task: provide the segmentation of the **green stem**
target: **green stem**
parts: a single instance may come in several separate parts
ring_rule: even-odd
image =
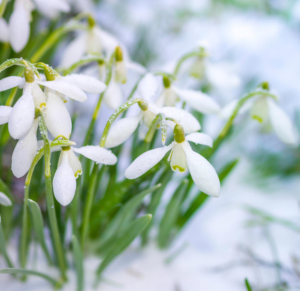
[[[92,206],[94,198],[96,185],[96,180],[98,168],[98,165],[94,164],[92,172],[90,177],[90,181],[88,191],[87,198],[84,210],[83,219],[82,232],[81,241],[81,245],[82,249],[84,248],[84,244],[86,240],[88,234],[89,228],[89,223],[91,211]]]
[[[173,73],[174,76],[176,77],[182,64],[188,59],[192,57],[204,57],[207,55],[200,50],[199,52],[194,52],[196,51],[190,52],[182,56],[177,63]]]
[[[0,5],[0,19],[1,19],[5,11],[8,1],[9,0],[3,0]]]
[[[238,114],[242,106],[250,99],[258,95],[262,95],[267,97],[271,97],[277,100],[277,97],[273,94],[270,93],[266,91],[255,91],[246,95],[240,99],[234,110],[234,111],[225,125],[222,130],[218,137],[214,142],[214,144],[213,148],[209,150],[205,156],[208,159],[214,154],[223,142],[228,133],[232,126],[234,121]]]
[[[46,196],[47,207],[49,218],[50,226],[54,244],[54,248],[56,253],[58,263],[60,268],[62,279],[65,280],[67,279],[66,274],[66,261],[65,254],[62,243],[60,237],[57,221],[54,202],[53,195],[51,176],[50,164],[51,154],[51,148],[49,140],[46,126],[42,110],[40,112],[40,122],[39,124],[40,128],[40,132],[43,138],[44,142],[44,148],[45,170]]]
[[[100,147],[105,147],[105,144],[107,136],[109,132],[110,128],[112,124],[117,118],[119,116],[130,107],[135,104],[141,101],[145,101],[142,99],[138,98],[136,99],[130,99],[122,105],[112,114],[107,122],[102,135],[100,142]]]

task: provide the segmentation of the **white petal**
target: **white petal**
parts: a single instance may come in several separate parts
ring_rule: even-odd
[[[199,189],[206,194],[214,197],[218,197],[220,193],[220,182],[217,174],[215,170],[211,164],[203,157],[199,154],[193,151],[187,141],[183,142],[183,147],[186,154],[187,162],[190,173],[194,182]]]
[[[171,153],[169,158],[171,167],[173,171],[179,170],[177,171],[181,172],[185,172],[187,169],[187,165],[186,156],[182,146],[182,144],[179,144],[175,142]]]
[[[85,53],[86,51],[87,35],[85,31],[84,33],[83,33],[77,37],[71,42],[69,44],[65,50],[61,61],[60,67],[64,68],[68,68],[69,67],[76,62],[80,60]]]
[[[161,160],[162,160],[165,155],[168,151],[170,151],[173,146],[173,144],[171,144],[171,145],[151,150],[144,153],[134,160],[132,164],[126,169],[125,173],[125,177],[128,179],[134,179],[141,176],[154,166]]]
[[[53,93],[49,92],[47,95],[47,107],[45,113],[45,121],[48,129],[53,137],[54,138],[58,137],[59,136],[63,136],[68,139],[70,137],[72,129],[72,124],[69,112],[68,111],[64,104],[64,103],[60,97]]]
[[[34,82],[30,84],[31,86],[31,90],[33,98],[35,105],[36,108],[42,108],[46,107],[46,96],[45,94],[40,87],[36,82]]]
[[[93,77],[81,74],[72,74],[62,78],[64,79],[62,80],[69,82],[78,87],[82,90],[89,93],[95,94],[99,94],[103,92],[106,88],[106,85],[102,82]]]
[[[268,104],[268,97],[263,97],[256,99],[251,108],[251,117],[261,123],[267,123],[269,119],[269,115],[268,113],[269,109]]]
[[[141,74],[145,74],[147,71],[145,67],[138,63],[130,61],[127,61],[126,63],[126,67],[127,69]]]
[[[149,73],[145,75],[140,82],[137,89],[139,94],[141,95],[141,97],[147,101],[148,101],[153,97],[154,97],[157,92],[158,88],[158,84],[156,79],[154,75],[150,73]]]
[[[299,142],[299,137],[297,131],[288,115],[271,99],[268,100],[270,119],[271,123],[275,132],[280,139],[284,142],[291,145],[297,145]]]
[[[38,121],[36,118],[33,122],[30,130],[25,137],[19,140],[13,152],[12,159],[12,171],[15,177],[19,178],[25,175],[28,171],[37,152],[37,146],[38,148],[36,133],[38,125]]]
[[[200,91],[188,90],[181,90],[175,87],[173,87],[173,89],[181,98],[184,101],[188,104],[193,108],[198,111],[205,114],[214,114],[219,112],[220,108],[216,101],[214,101],[211,97],[204,93]]]
[[[35,0],[36,5],[39,12],[49,18],[56,18],[61,10],[63,12],[68,12],[70,11],[70,7],[68,3],[63,0],[53,0],[49,1],[39,0]]]
[[[77,148],[72,147],[74,151],[96,162],[97,163],[99,163],[107,165],[114,165],[117,161],[117,157],[110,151],[104,148],[97,146],[83,146],[85,147]]]
[[[0,81],[0,91],[4,91],[15,87],[18,86],[23,85],[25,81],[23,78],[16,76],[9,76],[11,77],[7,77],[1,80]]]
[[[192,133],[186,136],[186,140],[189,141],[193,142],[197,144],[207,145],[207,146],[211,147],[213,146],[213,142],[212,138],[208,135],[204,133],[203,133],[195,132],[197,133]]]
[[[106,105],[112,109],[116,109],[122,105],[123,99],[122,92],[120,86],[114,81],[112,81],[109,85],[104,95],[104,101]]]
[[[70,83],[65,81],[61,78],[62,79],[57,79],[53,81],[35,81],[39,84],[54,90],[71,98],[77,101],[82,102],[86,101],[87,97],[85,93],[80,89],[76,86]]]
[[[56,199],[61,205],[65,206],[69,204],[72,200],[74,197],[76,189],[76,180],[72,169],[68,161],[68,152],[66,152],[62,151],[62,161],[58,168],[57,169],[55,175],[54,174],[53,185],[54,195]]]
[[[9,117],[8,127],[10,134],[14,139],[18,139],[25,135],[30,129],[34,118],[35,110],[33,98],[31,92],[30,87],[23,89],[23,94],[16,103],[13,108]]]
[[[180,125],[182,125],[186,134],[199,131],[201,128],[200,124],[196,118],[193,115],[186,111],[182,109],[173,107],[163,107],[162,109],[161,107],[161,112],[167,117],[175,119]],[[168,125],[172,128],[174,128],[175,124],[174,122],[168,122]]]
[[[74,175],[76,178],[80,175],[82,174],[82,167],[81,163],[78,158],[75,154],[73,150],[72,149],[68,151],[68,158],[69,164],[71,167],[73,171]]]
[[[7,23],[3,18],[0,18],[0,42],[8,43],[9,41],[9,31]]]
[[[127,79],[127,71],[125,66],[125,62],[123,61],[119,61],[115,63],[115,72],[114,70],[115,76],[115,81],[122,84],[126,83]]]
[[[106,148],[112,148],[117,146],[121,144],[127,140],[134,132],[138,126],[139,123],[142,115],[138,115],[138,116],[119,119],[113,124],[108,134],[105,145]]]
[[[11,201],[4,193],[0,192],[0,204],[4,206],[10,206],[12,205]]]
[[[0,106],[0,125],[7,123],[9,119],[10,114],[12,110],[12,107],[8,106]]]
[[[103,49],[102,44],[101,37],[100,39],[99,35],[95,32],[96,28],[95,26],[93,29],[88,31],[87,34],[87,45],[86,43],[87,50],[87,54],[101,54]]]
[[[30,32],[30,28],[28,14],[23,4],[21,2],[20,4],[16,3],[15,7],[9,21],[9,32],[10,42],[15,52],[19,52],[24,48],[28,41]]]

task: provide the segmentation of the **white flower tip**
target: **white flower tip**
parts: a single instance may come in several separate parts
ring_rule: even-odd
[[[12,204],[11,200],[7,197],[4,193],[0,192],[0,204],[4,206],[11,206]]]

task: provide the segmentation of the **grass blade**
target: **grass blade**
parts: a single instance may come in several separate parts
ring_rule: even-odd
[[[83,257],[79,243],[76,237],[73,234],[72,239],[73,252],[75,267],[76,267],[77,277],[77,291],[81,291],[84,290],[84,272],[83,261]]]
[[[57,287],[61,285],[60,283],[53,278],[43,273],[38,272],[33,270],[24,269],[12,268],[3,268],[5,269],[0,269],[0,274],[11,274],[28,275],[32,275],[40,277],[45,279],[53,285]]]
[[[168,246],[172,232],[173,231],[180,212],[180,208],[185,193],[188,185],[188,180],[186,179],[180,183],[174,194],[170,200],[167,206],[163,217],[159,226],[158,243],[161,248],[164,248]]]
[[[45,254],[49,264],[52,264],[52,260],[45,241],[44,231],[44,225],[41,211],[39,205],[34,201],[30,199],[28,199],[28,203],[32,216],[33,227],[35,231],[37,239],[39,242]]]
[[[148,214],[137,219],[129,224],[119,236],[116,240],[114,245],[110,251],[104,259],[100,265],[97,270],[97,276],[100,276],[104,270],[114,259],[117,256],[125,250],[132,242],[147,226],[150,222],[152,218],[153,217],[149,214]]]
[[[252,288],[250,284],[249,283],[248,279],[246,277],[245,279],[245,285],[247,289],[247,291],[252,291]]]
[[[3,230],[2,225],[1,216],[0,219],[0,247],[1,253],[2,253],[7,264],[10,268],[13,268],[13,264],[9,257],[7,252],[6,249],[6,243]]]

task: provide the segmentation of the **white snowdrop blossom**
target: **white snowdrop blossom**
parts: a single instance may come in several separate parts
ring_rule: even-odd
[[[151,168],[164,158],[165,154],[171,150],[171,153],[168,159],[169,162],[173,171],[185,172],[188,169],[196,186],[202,191],[208,195],[218,197],[220,193],[220,182],[217,173],[211,164],[203,157],[199,154],[193,151],[188,141],[209,146],[212,147],[212,139],[207,135],[203,133],[193,133],[184,137],[184,132],[182,126],[176,125],[174,129],[174,135],[175,141],[168,146],[155,149],[146,152],[133,161],[133,163],[125,170],[125,177],[129,179],[134,179],[139,177],[145,173]]]
[[[35,8],[41,13],[45,16],[49,18],[54,18],[58,16],[59,12],[69,12],[70,8],[69,4],[63,0],[33,0],[35,1],[27,0],[16,0],[14,4],[14,9],[9,21],[8,28],[4,23],[0,24],[0,28],[5,30],[0,32],[0,40],[7,42],[9,41],[14,51],[19,52],[25,47],[28,41],[30,33],[30,29],[31,13]],[[4,36],[8,34],[8,38]]]
[[[88,20],[89,26],[87,30],[81,31],[78,35],[73,41],[69,43],[63,55],[60,65],[63,68],[68,68],[73,64],[81,59],[86,54],[96,54],[98,55],[103,53],[107,55],[111,55],[119,44],[119,41],[113,36],[109,33],[103,30],[98,26],[96,24],[93,18],[89,16]]]
[[[246,111],[250,111],[251,117],[259,122],[263,127],[267,129],[271,127],[280,140],[287,144],[296,146],[299,142],[299,137],[297,131],[290,118],[277,104],[277,102],[271,96],[259,95],[250,102],[243,105],[239,113],[243,113]],[[238,100],[233,100],[220,111],[220,117],[224,119],[228,119],[232,114],[235,108],[238,103]]]
[[[147,125],[143,129],[147,130],[151,125],[157,114],[162,113],[166,117],[172,118],[177,120],[183,127],[186,132],[189,133],[198,131],[201,127],[199,123],[195,117],[191,114],[181,109],[173,107],[168,107],[160,108],[155,105],[156,104],[143,102],[140,101],[139,104],[141,111],[139,114],[133,117],[129,117],[120,119],[114,123],[109,132],[106,140],[105,147],[110,148],[116,147],[126,141],[134,132],[138,128],[139,123],[143,123],[140,125]],[[167,121],[168,126],[172,128],[176,125],[171,121]],[[143,139],[143,133],[139,136]]]
[[[37,138],[36,134],[38,125],[38,117],[33,122],[29,131],[26,135],[19,140],[13,152],[12,157],[12,166],[11,164],[12,171],[15,177],[19,178],[23,176],[27,173],[30,168],[38,149]]]
[[[11,206],[12,204],[11,200],[2,192],[0,192],[0,204],[4,206]]]
[[[175,106],[178,100],[181,100],[185,102],[194,109],[202,113],[207,114],[214,114],[219,113],[220,107],[217,102],[213,100],[210,96],[200,91],[185,89],[180,89],[172,84],[170,80],[166,77],[163,77],[164,88],[161,94],[156,101],[157,106]]]
[[[83,75],[71,75],[64,77],[58,77],[52,81],[42,81],[35,78],[31,70],[25,69],[25,78],[15,76],[11,76],[0,80],[0,92],[13,88],[17,86],[23,87],[23,94],[16,103],[9,114],[8,122],[10,135],[15,139],[19,139],[27,133],[31,127],[34,118],[35,108],[39,109],[43,109],[47,106],[47,102],[50,102],[49,110],[47,110],[47,125],[49,126],[51,134],[55,137],[59,135],[65,136],[66,132],[66,128],[70,129],[67,138],[68,138],[71,132],[70,123],[66,114],[69,116],[69,113],[63,107],[64,105],[55,98],[54,95],[58,95],[64,99],[64,95],[81,102],[85,101],[87,97],[84,91],[96,94],[103,92],[107,88],[105,84],[95,78]],[[3,108],[0,111],[0,120],[5,123],[7,118],[8,110]],[[41,85],[47,88],[45,90],[46,94],[42,91],[39,85]],[[65,123],[61,125],[60,121],[65,121]],[[46,96],[50,94],[50,98]],[[65,115],[59,115],[63,113]],[[51,119],[51,125],[49,122]]]
[[[97,146],[85,146],[80,148],[70,147],[63,147],[61,153],[59,160],[58,167],[55,173],[53,181],[53,188],[55,197],[60,204],[64,206],[68,205],[74,197],[76,189],[76,178],[82,174],[82,168],[81,163],[78,158],[75,154],[75,152],[84,156],[92,160],[97,163],[101,163],[107,165],[114,165],[117,161],[117,157],[110,151],[104,148]]]

